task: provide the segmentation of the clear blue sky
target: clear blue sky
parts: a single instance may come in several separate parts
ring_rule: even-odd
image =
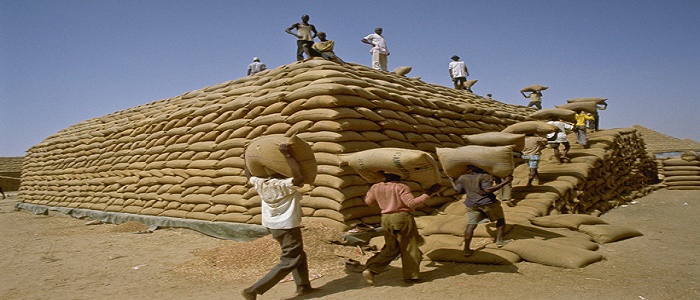
[[[93,0],[73,1],[1,0],[0,8],[0,156],[21,156],[30,147],[62,129],[82,121],[170,97],[244,76],[247,64],[257,55],[270,69],[295,61],[295,38],[283,31],[306,14],[311,16],[310,22],[336,42],[336,53],[346,61],[370,65],[369,46],[359,41],[376,27],[383,27],[390,52],[389,69],[405,65],[414,67],[409,77],[421,76],[425,82],[451,86],[446,68],[451,56],[456,53],[466,61],[473,79],[480,80],[472,89],[479,95],[490,93],[504,103],[527,105],[518,91],[531,83],[550,86],[543,96],[543,107],[553,107],[575,97],[608,97],[609,108],[601,113],[601,128],[629,127],[636,123],[675,137],[700,141],[698,126],[700,71],[700,1],[595,0],[509,1],[265,1]]]

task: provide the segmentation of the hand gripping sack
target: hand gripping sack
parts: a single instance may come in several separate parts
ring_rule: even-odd
[[[521,134],[533,134],[543,136],[553,132],[557,132],[560,130],[555,126],[542,121],[525,121],[510,125],[501,131],[502,132]]]
[[[442,166],[445,173],[452,178],[456,178],[465,173],[466,165],[474,165],[484,170],[494,176],[503,178],[513,174],[514,165],[512,151],[513,153],[513,146],[503,146],[493,147],[469,145],[457,148],[436,148],[439,161]]]
[[[514,151],[522,151],[524,147],[525,135],[521,134],[502,132],[488,132],[484,133],[468,135],[461,136],[468,145],[489,146],[506,146],[510,145],[514,146]]]
[[[288,143],[292,157],[296,159],[300,166],[304,179],[304,183],[313,183],[317,173],[317,164],[314,153],[309,144],[295,135],[291,137],[286,137],[280,134],[259,137],[252,140],[245,150],[245,160],[246,168],[250,171],[251,175],[258,177],[272,177],[278,174],[288,177],[292,177],[292,172],[284,156],[279,150],[279,146],[283,143]]]
[[[395,174],[401,176],[402,180],[413,181],[420,183],[424,187],[428,187],[439,182],[441,177],[438,169],[438,165],[430,154],[424,151],[398,148],[379,148],[366,150],[349,155],[346,159],[348,163],[359,175],[370,183],[383,182],[385,178],[379,171]]]

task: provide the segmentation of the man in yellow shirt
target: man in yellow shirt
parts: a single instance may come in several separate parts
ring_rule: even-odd
[[[587,119],[592,121],[596,119],[587,113],[583,111],[579,111],[575,116],[576,122],[574,130],[577,138],[577,143],[581,145],[585,148],[589,148],[587,141],[586,129],[587,129],[586,123]]]
[[[317,36],[321,42],[314,43],[310,49],[304,44],[304,50],[309,57],[316,57],[320,56],[328,60],[333,61],[344,66],[345,62],[337,56],[334,52],[334,40],[328,40],[325,32],[318,32]]]

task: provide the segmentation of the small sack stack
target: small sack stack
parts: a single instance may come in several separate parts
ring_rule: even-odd
[[[613,208],[649,193],[654,189],[649,185],[657,175],[656,165],[653,158],[645,150],[644,141],[635,129],[627,128],[591,132],[589,136],[590,149],[583,149],[572,142],[572,150],[569,154],[573,163],[560,165],[553,164],[548,168],[540,171],[540,177],[544,180],[558,179],[569,183],[573,189],[568,193],[558,188],[557,191],[561,193],[561,197],[555,202],[555,210],[560,213],[582,213],[591,214],[605,212]],[[562,172],[561,168],[570,165],[574,168]],[[569,140],[575,140],[570,135]]]
[[[696,190],[700,189],[700,159],[697,152],[693,151],[685,151],[681,156],[670,158],[660,160],[661,166],[660,170],[664,185],[671,190]]]

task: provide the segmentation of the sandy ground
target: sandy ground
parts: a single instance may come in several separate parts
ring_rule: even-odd
[[[629,206],[617,208],[601,217],[612,224],[628,226],[642,231],[645,235],[601,246],[599,250],[607,259],[580,269],[563,269],[525,262],[509,266],[501,266],[424,262],[422,269],[424,282],[411,285],[402,284],[398,260],[388,271],[376,277],[377,287],[365,286],[359,273],[344,270],[341,262],[336,269],[320,269],[310,260],[311,272],[322,274],[321,278],[311,281],[320,290],[303,298],[293,298],[294,284],[289,282],[279,284],[257,299],[360,299],[372,297],[393,299],[700,299],[700,234],[693,229],[700,213],[700,191],[677,191],[659,190]],[[223,270],[236,270],[236,266],[226,265],[225,256],[217,263],[201,264],[202,253],[227,253],[231,255],[253,255],[244,251],[217,252],[212,250],[243,246],[230,241],[218,240],[187,229],[161,229],[149,234],[136,234],[138,228],[112,224],[86,225],[89,220],[79,220],[55,213],[45,216],[12,210],[16,195],[10,192],[11,198],[0,202],[0,299],[240,299],[240,290],[256,280],[258,275],[225,277]],[[261,268],[271,267],[275,261],[260,260]],[[186,272],[191,265],[198,265],[196,272]],[[327,251],[307,247],[307,252]],[[263,244],[273,248],[277,245]]]

